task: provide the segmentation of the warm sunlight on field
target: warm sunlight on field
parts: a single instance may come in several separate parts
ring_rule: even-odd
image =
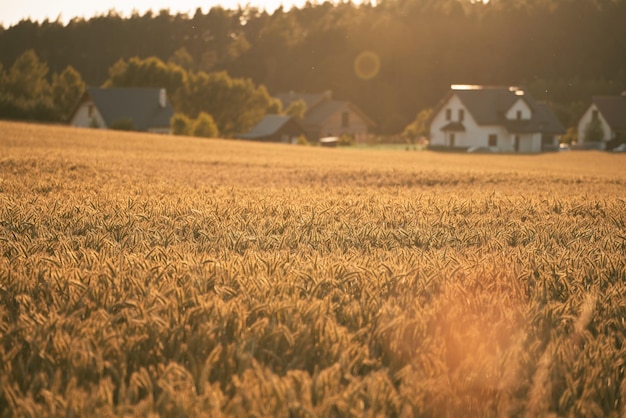
[[[576,152],[535,155],[482,155],[274,145],[0,122],[0,416],[7,416],[299,416],[394,416],[398,417],[517,416],[626,416],[626,289],[626,155],[595,152]]]

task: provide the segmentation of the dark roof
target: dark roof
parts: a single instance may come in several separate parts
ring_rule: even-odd
[[[491,87],[476,86],[466,89],[452,89],[438,107],[434,114],[438,113],[445,106],[452,96],[456,95],[465,106],[478,125],[504,125],[510,132],[521,133],[539,132],[546,133],[564,133],[565,129],[550,108],[545,104],[536,102],[527,92],[513,87]],[[518,100],[522,100],[531,108],[532,116],[530,120],[512,120],[506,119],[506,113]]]
[[[612,130],[619,130],[626,129],[626,95],[622,94],[621,96],[594,96],[592,99],[594,103]]]
[[[565,133],[565,128],[561,122],[556,116],[550,107],[545,103],[535,102],[536,110],[536,114],[533,119],[537,119],[540,129],[540,131],[544,133],[559,134]]]
[[[124,120],[129,119],[133,121],[134,128],[140,131],[145,131],[150,128],[163,127],[169,127],[171,118],[174,112],[170,102],[166,99],[165,107],[161,107],[159,101],[161,89],[157,88],[88,88],[85,94],[92,100],[108,126]]]
[[[319,125],[321,124],[330,117],[337,112],[349,109],[356,113],[367,124],[371,126],[375,123],[361,111],[358,107],[347,101],[328,100],[319,104],[310,111],[305,114],[304,123],[309,126],[312,125]]]
[[[314,94],[290,92],[286,93],[279,93],[276,97],[280,99],[285,109],[293,102],[299,100],[303,100],[307,106],[303,124],[309,127],[319,125],[338,111],[348,108],[360,116],[368,125],[372,126],[376,124],[356,106],[348,101],[344,101],[332,100],[332,94],[329,90],[327,92]]]
[[[450,122],[441,128],[442,131],[461,132],[465,131],[466,129],[464,125],[460,122]]]
[[[289,92],[283,92],[276,95],[276,96],[282,103],[284,110],[292,103],[299,100],[303,100],[306,105],[306,110],[307,112],[322,102],[326,100],[330,100],[332,98],[332,94],[329,90],[323,93],[299,93],[291,91]]]
[[[266,137],[270,136],[276,133],[287,123],[293,118],[287,115],[266,115],[259,123],[248,132],[237,136],[238,138],[249,139],[254,139]]]

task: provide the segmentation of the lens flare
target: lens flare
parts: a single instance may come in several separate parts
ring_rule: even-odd
[[[357,77],[363,80],[369,80],[375,77],[379,73],[380,69],[380,60],[379,55],[372,51],[363,51],[355,58],[354,65],[354,69]]]

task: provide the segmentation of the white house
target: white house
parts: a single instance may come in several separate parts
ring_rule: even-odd
[[[585,144],[586,130],[592,121],[598,121],[602,129],[603,136],[598,148],[612,148],[612,145],[619,145],[620,142],[626,141],[626,91],[619,96],[593,96],[591,104],[579,120],[577,127],[579,144]]]
[[[434,148],[467,149],[471,147],[486,147],[497,152],[537,153],[547,149],[553,149],[558,145],[556,136],[566,131],[558,119],[547,105],[537,102],[525,91],[516,87],[493,87],[469,85],[452,85],[451,89],[434,111],[430,126],[430,145]]]
[[[173,109],[167,97],[165,89],[151,88],[88,88],[81,98],[70,118],[70,125],[80,127],[88,127],[104,129],[116,128],[168,134],[170,133],[170,120],[173,115]]]

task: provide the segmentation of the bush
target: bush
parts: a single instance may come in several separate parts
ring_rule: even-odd
[[[173,135],[190,135],[193,122],[189,117],[184,114],[180,113],[175,113],[172,117],[170,121],[170,125]]]
[[[348,134],[343,134],[339,137],[337,145],[340,146],[351,146],[355,144],[355,140],[353,136]]]
[[[218,129],[216,124],[213,118],[209,113],[201,112],[198,116],[193,124],[192,135],[199,137],[214,138],[218,136]]]
[[[129,131],[133,131],[136,130],[133,120],[129,118],[124,118],[126,119],[122,119],[112,122],[114,123],[111,123],[110,129],[117,130]]]
[[[306,136],[302,135],[301,135],[297,138],[296,143],[296,145],[310,145],[308,140],[307,140]]]

